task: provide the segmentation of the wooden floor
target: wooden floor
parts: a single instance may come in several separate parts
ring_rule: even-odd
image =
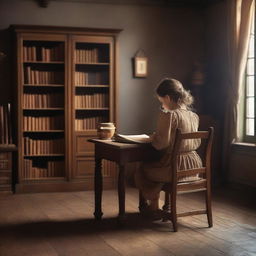
[[[101,222],[95,222],[93,218],[94,198],[93,192],[51,193],[9,195],[0,197],[0,256],[7,256],[41,256],[45,255],[58,256],[70,255],[75,256],[81,255],[100,256],[133,255],[161,256],[168,255],[188,256],[199,255],[205,256],[222,255],[242,256],[251,255],[256,255],[256,197],[244,195],[234,190],[220,189],[213,194],[213,208],[214,224],[213,228],[207,228],[206,216],[185,217],[179,219],[179,232],[173,233],[170,222],[164,223],[159,221],[151,222],[142,219],[137,213],[137,190],[128,188],[126,206],[128,214],[125,226],[119,226],[115,217],[117,213],[117,191],[105,191],[103,200],[104,218]],[[179,209],[201,207],[202,194],[179,196]]]

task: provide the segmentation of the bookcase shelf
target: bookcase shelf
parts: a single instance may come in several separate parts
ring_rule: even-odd
[[[75,85],[76,88],[109,88],[109,85]]]
[[[22,132],[27,133],[62,133],[66,131],[62,130],[25,130]]]
[[[12,27],[16,37],[17,61],[17,111],[18,173],[16,191],[20,192],[41,191],[67,191],[79,189],[92,189],[94,176],[94,152],[93,145],[86,140],[97,137],[97,127],[100,122],[116,122],[116,82],[117,67],[116,63],[117,49],[117,36],[120,30],[52,27],[16,25]],[[104,188],[113,188],[116,184],[116,165],[103,160]]]
[[[95,137],[97,134],[97,129],[87,129],[83,131],[79,130],[80,131],[75,131],[75,133],[80,134],[85,134],[85,133],[89,135],[92,135],[92,133]]]
[[[37,154],[33,155],[24,155],[24,157],[62,157],[65,155],[63,154]]]
[[[58,180],[62,181],[66,178],[59,176],[61,177],[48,177],[32,178],[25,178],[24,181],[38,182],[43,181],[54,181]]]
[[[37,85],[33,84],[24,84],[24,86],[31,87],[64,87],[64,85],[56,84],[35,84]]]
[[[61,109],[61,111],[65,109],[63,108],[23,108],[24,111],[60,111]]]
[[[66,62],[62,61],[23,61],[24,64],[63,64]]]
[[[107,111],[110,109],[108,108],[76,108],[77,111]]]
[[[77,62],[74,64],[79,65],[86,65],[90,66],[88,65],[97,66],[108,66],[111,64],[109,63],[96,63],[82,62]]]

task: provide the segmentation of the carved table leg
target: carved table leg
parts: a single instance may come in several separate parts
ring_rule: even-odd
[[[95,171],[94,182],[95,200],[95,211],[94,213],[95,219],[99,220],[101,219],[103,214],[101,206],[102,198],[102,165],[101,160],[103,159],[98,158],[96,159],[95,160]]]
[[[122,222],[125,218],[125,169],[124,165],[119,165],[119,169],[118,184],[118,191],[119,207],[119,211],[118,220]]]

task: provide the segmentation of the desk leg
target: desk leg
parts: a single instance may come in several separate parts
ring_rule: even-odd
[[[125,166],[123,165],[119,165],[119,169],[118,186],[118,190],[119,208],[119,214],[118,218],[120,222],[121,221],[124,220],[125,216]]]
[[[94,182],[95,200],[95,211],[94,213],[95,219],[99,220],[101,219],[103,214],[101,206],[102,202],[102,159],[98,158],[95,158],[95,171]]]

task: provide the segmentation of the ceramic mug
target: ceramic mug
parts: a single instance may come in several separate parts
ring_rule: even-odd
[[[99,138],[103,140],[109,140],[113,137],[115,132],[115,128],[114,124],[110,122],[105,122],[107,123],[99,123],[97,131],[98,135]]]

